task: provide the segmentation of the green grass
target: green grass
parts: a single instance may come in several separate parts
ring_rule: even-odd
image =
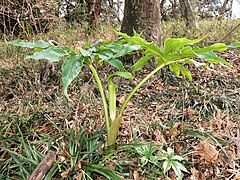
[[[239,127],[240,111],[239,103],[240,96],[239,92],[240,84],[239,63],[236,59],[240,50],[232,51],[222,55],[234,66],[233,70],[219,69],[212,72],[207,72],[203,70],[194,70],[194,85],[183,79],[179,79],[167,70],[163,70],[151,79],[153,83],[147,83],[135,95],[142,98],[134,98],[132,102],[136,108],[130,105],[126,112],[121,128],[118,144],[114,150],[107,149],[105,145],[106,138],[104,134],[103,114],[99,94],[90,74],[85,69],[82,80],[78,80],[68,89],[73,102],[68,103],[62,92],[60,66],[55,64],[55,70],[47,84],[41,84],[41,73],[45,64],[38,61],[24,60],[24,56],[27,54],[26,50],[8,46],[0,46],[0,133],[0,179],[26,179],[36,167],[48,150],[58,151],[57,160],[47,176],[56,179],[71,179],[81,174],[83,179],[101,179],[114,178],[133,179],[134,175],[149,179],[164,178],[163,170],[149,162],[143,167],[141,163],[142,155],[138,154],[135,148],[151,142],[154,147],[161,147],[165,150],[169,147],[173,148],[175,153],[185,158],[184,165],[188,170],[194,168],[201,172],[218,170],[220,175],[206,174],[206,178],[212,179],[214,178],[235,176],[234,172],[229,173],[226,163],[219,162],[219,164],[207,164],[205,160],[195,153],[193,147],[197,145],[200,139],[208,139],[219,151],[224,162],[230,162],[226,152],[237,155],[231,162],[238,163],[236,138]],[[207,44],[218,42],[240,22],[238,21],[224,21],[220,22],[204,21],[198,22],[202,32],[186,31],[182,22],[166,23],[163,38],[185,36],[189,38],[193,38],[206,36],[203,42]],[[100,37],[113,40],[115,36],[107,26],[101,25],[100,30],[93,31],[92,36],[86,36],[85,29],[80,27],[74,27],[67,29],[56,29],[46,34],[31,37],[35,39],[53,39],[63,44],[70,45],[75,48],[81,46],[81,42],[91,42]],[[236,30],[222,41],[228,43],[235,41],[240,41],[240,29]],[[120,85],[118,90],[123,96],[134,84],[127,81]],[[148,65],[134,80],[138,82],[144,74],[150,71],[152,65]],[[112,69],[107,66],[97,67],[104,74]],[[186,173],[184,177],[188,178],[192,175]],[[171,176],[171,169],[165,176]]]

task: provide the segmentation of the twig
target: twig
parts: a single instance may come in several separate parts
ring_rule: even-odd
[[[40,163],[37,167],[32,173],[31,176],[27,179],[30,180],[42,180],[43,178],[49,170],[53,165],[56,159],[56,152],[52,151],[49,151],[45,157]]]
[[[239,24],[235,26],[232,30],[225,35],[220,41],[221,42],[232,33],[240,26],[240,22]]]

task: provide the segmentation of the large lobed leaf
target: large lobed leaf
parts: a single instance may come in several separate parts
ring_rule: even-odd
[[[209,52],[205,54],[197,54],[198,57],[202,59],[211,63],[216,64],[221,63],[228,66],[228,67],[232,67],[230,66],[232,65],[225,60],[219,57],[213,52]]]
[[[155,55],[156,54],[148,54],[142,57],[134,64],[133,69],[132,71],[135,72],[139,70],[147,63],[149,59],[153,58]]]
[[[180,72],[183,76],[186,76],[191,82],[192,80],[192,76],[190,71],[188,70],[190,69],[188,69],[182,65],[178,63],[172,63],[174,64],[170,64],[169,67],[171,71],[175,73],[178,78],[180,76]]]
[[[15,40],[6,42],[4,43],[6,44],[20,47],[33,48],[46,48],[50,46],[50,44],[42,40],[38,40],[38,41],[31,43],[33,42],[26,42],[22,40]]]
[[[125,56],[125,55],[130,54],[135,51],[137,51],[141,49],[141,46],[136,44],[135,45],[123,44],[113,44],[109,45],[103,46],[101,50],[96,53],[99,57],[100,59],[105,61],[111,65],[120,69],[121,70],[125,70],[125,69],[122,63],[118,58]]]
[[[41,59],[45,59],[51,61],[58,61],[63,57],[68,55],[73,52],[69,47],[61,46],[51,46],[49,47],[45,48],[47,49],[42,49],[37,51],[32,54],[34,55],[30,55],[26,57],[29,58],[31,58],[36,60]]]
[[[186,38],[169,38],[171,39],[167,39],[164,43],[164,45],[163,54],[165,58],[168,54],[173,53],[180,50],[182,48],[187,45],[192,45],[197,43],[201,41],[201,39],[190,40]]]
[[[236,48],[240,47],[240,42],[234,42],[236,43],[232,43],[227,46],[230,48]]]
[[[133,36],[132,37],[127,35],[127,34],[119,32],[118,34],[122,36],[125,40],[127,43],[132,44],[137,44],[141,46],[143,48],[154,54],[156,54],[156,55],[161,57],[163,54],[161,50],[156,43],[152,42],[151,43],[146,41],[145,39],[141,38],[139,34],[136,34]]]
[[[63,88],[65,96],[69,99],[68,92],[67,94],[67,89],[68,87],[71,83],[77,76],[81,70],[81,69],[83,65],[84,60],[82,55],[69,55],[64,62],[62,66],[62,78]]]

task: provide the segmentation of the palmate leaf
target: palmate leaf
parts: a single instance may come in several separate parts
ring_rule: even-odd
[[[236,48],[240,47],[240,42],[235,42],[230,44],[227,46],[230,48]]]
[[[200,47],[193,48],[193,50],[195,53],[202,54],[207,53],[211,51],[223,52],[224,51],[228,48],[227,45],[226,45],[222,43],[217,43],[215,44],[214,44],[210,46],[199,48]]]
[[[107,45],[104,47],[114,52],[115,53],[117,53],[114,56],[114,58],[118,58],[130,53],[141,49],[141,46],[137,44],[132,45],[128,44],[110,44],[112,45]]]
[[[197,56],[195,52],[193,51],[191,46],[186,46],[184,47],[178,51],[176,51],[165,56],[166,62],[167,63],[173,62],[178,60],[182,60],[188,58],[196,58]]]
[[[103,46],[104,49],[107,49],[113,51],[114,53],[118,53],[120,50],[121,52],[122,46],[121,44],[110,44],[108,45]]]
[[[135,34],[135,35],[131,37],[124,33],[118,32],[119,36],[120,35],[124,38],[127,43],[132,44],[137,44],[141,46],[143,48],[156,55],[160,57],[162,57],[163,54],[161,50],[156,43],[152,42],[150,43],[145,40],[146,39],[141,38],[139,34]]]
[[[127,54],[131,54],[130,53],[141,49],[141,46],[136,44],[132,45],[127,44],[123,44],[122,46],[121,44],[121,48],[114,56],[114,58],[118,58],[123,56]]]
[[[93,55],[94,57],[94,61],[100,64],[101,66],[104,60],[105,62],[113,58],[113,52],[109,51],[111,50],[105,49],[103,49],[99,51],[94,53]]]
[[[138,45],[120,44],[114,44],[105,46],[106,48],[110,48],[109,49],[102,51],[101,50],[101,54],[99,54],[100,59],[101,58],[111,65],[120,69],[121,70],[125,70],[125,69],[122,63],[118,58],[119,58],[128,54],[131,54],[133,52],[141,49],[141,47],[142,46]],[[114,56],[111,52],[112,51],[115,53]]]
[[[150,59],[156,55],[154,54],[149,54],[145,56],[144,56],[141,58],[134,64],[133,69],[132,71],[135,72],[141,69],[148,61]]]
[[[202,59],[211,63],[212,63],[216,64],[221,63],[229,67],[232,67],[230,63],[229,63],[225,60],[219,57],[213,52],[208,52],[210,53],[202,54],[197,54],[198,57]]]
[[[180,72],[183,76],[186,76],[191,82],[192,80],[192,76],[190,71],[188,70],[190,69],[188,69],[182,65],[178,63],[171,63],[173,64],[169,64],[169,67],[171,71],[175,73],[178,78],[180,76]]]
[[[21,40],[15,40],[13,41],[9,41],[4,43],[6,44],[20,47],[33,48],[44,48],[42,49],[49,47],[50,45],[50,44],[42,40],[38,40],[38,41],[31,43],[33,42],[28,42]]]
[[[206,47],[201,48],[197,47],[192,48],[191,46],[185,46],[180,49],[179,50],[169,54],[165,56],[166,60],[167,63],[178,60],[189,58],[196,58],[199,56],[196,54],[204,54],[215,51],[220,52],[221,52],[227,49],[227,47],[226,45],[221,43],[219,43]]]
[[[208,67],[206,63],[199,62],[192,59],[185,59],[179,62],[186,64],[191,64],[196,66],[197,68],[202,67],[206,69],[208,69]]]
[[[99,63],[103,63],[101,62],[104,61],[115,67],[119,68],[121,70],[125,70],[125,69],[122,63],[118,58],[119,58],[126,55],[126,54],[130,54],[135,51],[139,50],[142,48],[138,45],[120,44],[112,44],[110,45],[102,46],[99,51],[98,50],[95,54],[98,58],[94,59]]]
[[[71,83],[77,76],[81,70],[81,69],[83,65],[84,60],[82,55],[69,55],[64,62],[62,66],[62,79],[64,94],[69,100],[68,92],[67,94],[67,89],[68,87]]]
[[[87,57],[91,55],[91,52],[87,50],[81,48],[80,51],[80,53],[83,55],[81,56]]]
[[[178,51],[182,48],[187,45],[192,45],[201,41],[201,39],[190,40],[186,38],[169,38],[171,39],[167,39],[164,43],[163,56],[166,57],[167,55],[176,51]]]
[[[178,155],[174,155],[172,158],[172,160],[183,161],[185,159],[183,157]]]
[[[101,51],[97,53],[95,53],[95,56],[94,61],[101,65],[102,65],[103,61],[104,61],[117,68],[121,70],[125,70],[125,69],[121,61],[115,58],[114,57],[113,53],[111,51],[107,50],[102,50],[104,51]]]
[[[165,174],[167,172],[170,170],[171,166],[171,160],[168,159],[164,161],[162,166]]]
[[[151,152],[149,144],[145,144],[139,147],[134,147],[138,154],[144,156],[149,157],[149,155],[152,155],[152,152]]]
[[[142,47],[143,47],[147,44],[145,43],[148,43],[145,39],[141,38],[140,35],[137,34],[133,36],[129,36],[125,33],[118,32],[116,33],[123,37],[126,42],[131,45],[134,44],[138,44]]]
[[[175,73],[178,78],[180,76],[180,72],[181,72],[179,67],[178,64],[174,63],[172,64],[170,64],[169,67],[171,71]]]
[[[189,172],[184,166],[184,165],[177,161],[172,161],[172,167],[175,173],[178,177],[181,177],[182,175],[182,171],[189,173]]]
[[[69,47],[61,46],[52,46],[48,47],[49,48],[39,50],[33,53],[33,55],[28,55],[27,58],[35,59],[36,60],[41,59],[45,59],[51,61],[58,61],[63,57],[68,55],[73,52]]]
[[[106,62],[115,67],[116,67],[121,70],[125,70],[125,69],[121,61],[117,59],[111,59]]]

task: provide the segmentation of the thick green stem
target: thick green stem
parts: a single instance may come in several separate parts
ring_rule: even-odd
[[[99,89],[102,101],[103,104],[105,117],[106,125],[107,134],[109,134],[110,125],[108,111],[108,107],[106,99],[104,92],[104,90],[101,82],[97,72],[93,65],[90,63],[88,63],[88,65],[91,70],[93,74]]]
[[[149,79],[157,72],[166,65],[164,63],[162,64],[155,69],[151,72],[137,85],[130,93],[127,97],[123,104],[122,105],[119,112],[121,114],[123,114],[123,112],[127,104],[138,89]]]
[[[111,126],[109,130],[109,135],[108,133],[109,137],[108,135],[107,145],[110,146],[116,143],[117,136],[119,131],[119,129],[122,119],[122,114],[120,114],[112,121]]]
[[[108,82],[108,86],[109,104],[108,102],[109,108],[109,113],[111,121],[115,120],[116,116],[116,87],[117,87],[115,83],[114,85],[112,78],[109,78]]]
[[[108,146],[110,146],[116,143],[117,136],[119,131],[119,129],[122,119],[122,115],[125,108],[127,104],[130,100],[131,98],[140,87],[150,78],[157,72],[166,65],[164,64],[163,64],[159,66],[151,72],[135,87],[130,93],[124,102],[120,109],[118,117],[117,117],[112,121],[111,126],[109,130],[108,139],[108,143],[107,141]]]

